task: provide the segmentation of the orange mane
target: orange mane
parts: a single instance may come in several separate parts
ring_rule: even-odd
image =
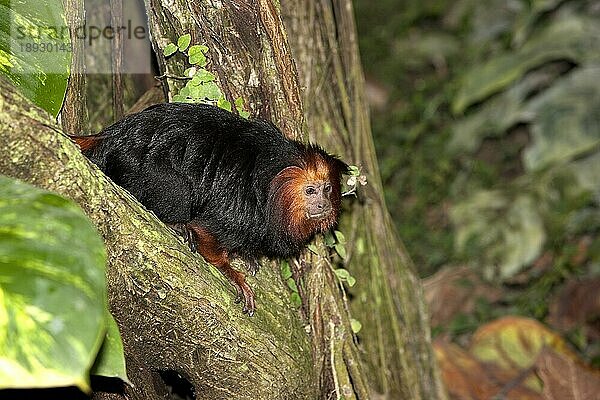
[[[341,172],[335,163],[326,159],[316,151],[308,151],[302,161],[301,166],[289,166],[278,173],[271,183],[271,189],[269,197],[271,207],[274,212],[275,222],[279,228],[289,232],[296,240],[303,241],[308,240],[314,233],[326,231],[335,225],[339,212],[341,200],[341,193],[340,184]],[[308,183],[328,181],[332,184],[332,191],[330,196],[332,211],[326,218],[315,220],[307,217],[304,190]]]

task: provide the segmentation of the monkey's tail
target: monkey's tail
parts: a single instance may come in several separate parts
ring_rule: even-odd
[[[85,151],[91,150],[98,146],[102,140],[110,136],[110,135],[106,134],[102,134],[103,132],[95,134],[86,136],[80,136],[68,135],[69,138],[77,144],[80,148],[82,152],[87,152]]]
[[[84,152],[93,148],[96,147],[100,140],[96,135],[88,136],[75,136],[69,135],[69,138],[75,142],[80,148],[82,152]]]

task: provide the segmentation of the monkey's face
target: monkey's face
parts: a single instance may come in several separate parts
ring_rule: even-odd
[[[305,214],[308,219],[322,219],[328,216],[332,211],[332,204],[331,200],[332,186],[329,181],[314,181],[304,185],[302,195],[304,198],[305,210]]]

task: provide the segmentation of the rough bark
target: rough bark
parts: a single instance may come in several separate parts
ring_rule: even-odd
[[[10,83],[0,77],[0,173],[55,191],[77,202],[96,225],[104,238],[108,254],[107,274],[110,306],[122,332],[129,376],[135,387],[127,386],[126,399],[162,399],[167,393],[158,371],[172,371],[187,379],[195,389],[196,398],[209,399],[310,399],[315,398],[309,343],[296,311],[289,301],[289,293],[283,288],[278,272],[265,264],[256,279],[249,277],[259,301],[259,309],[253,319],[243,315],[239,304],[233,304],[234,294],[232,288],[217,270],[203,262],[200,256],[190,253],[186,245],[128,194],[108,180],[99,170],[86,161],[74,144],[63,135],[49,116],[18,94]]]
[[[111,58],[112,80],[112,94],[113,116],[113,121],[118,121],[123,117],[124,111],[124,94],[122,70],[123,70],[123,37],[122,30],[116,28],[111,44]],[[110,0],[110,5],[111,27],[119,27],[123,26],[123,0]]]
[[[68,88],[60,115],[62,127],[66,133],[74,135],[85,133],[88,129],[89,120],[87,106],[87,80],[85,72],[84,40],[76,38],[76,29],[84,24],[84,0],[63,0],[63,5],[65,12],[67,21],[70,31],[70,36],[72,47],[71,71]]]
[[[390,399],[444,399],[445,395],[432,353],[429,328],[420,282],[413,270],[413,265],[396,233],[386,207],[371,134],[368,109],[364,94],[364,82],[358,49],[351,0],[336,0],[324,1],[300,0],[286,3],[281,7],[303,90],[302,94],[307,125],[312,139],[341,154],[348,160],[362,167],[370,182],[360,193],[358,201],[352,202],[352,212],[346,212],[340,228],[346,234],[349,244],[346,267],[357,280],[356,286],[349,291],[353,298],[350,304],[352,315],[361,322],[363,327],[359,335],[362,356],[370,385],[378,394]]]
[[[278,9],[271,0],[236,1],[199,0],[195,1],[179,0],[145,0],[153,44],[163,76],[182,76],[185,59],[175,56],[166,61],[161,52],[169,42],[176,42],[178,37],[184,33],[191,33],[193,44],[205,44],[209,49],[209,70],[216,75],[218,84],[230,102],[241,96],[250,108],[252,116],[270,120],[277,124],[284,133],[291,137],[300,137],[303,120],[302,106],[294,63],[290,53]],[[169,97],[179,88],[182,80],[165,78]]]

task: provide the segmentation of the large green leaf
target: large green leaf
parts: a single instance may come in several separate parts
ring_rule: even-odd
[[[514,199],[506,193],[499,190],[479,191],[469,198],[455,205],[451,211],[451,218],[456,230],[456,246],[458,251],[477,257],[484,274],[490,279],[498,277],[502,279],[512,277],[539,255],[545,240],[545,231],[542,219],[538,211],[538,206],[532,198],[525,194],[516,195]]]
[[[98,355],[91,371],[92,375],[104,376],[106,377],[119,378],[125,382],[129,382],[126,371],[123,346],[119,330],[115,320],[107,310],[106,314],[107,328],[105,337]]]
[[[526,168],[531,171],[539,170],[556,162],[564,162],[596,148],[600,143],[600,66],[580,69],[558,82],[532,102],[527,108],[529,113],[535,115],[533,124],[531,128],[532,132],[533,144],[524,152],[524,163]]]
[[[452,127],[453,132],[448,147],[452,153],[467,152],[473,152],[478,149],[483,139],[487,137],[496,137],[504,135],[509,128],[517,123],[528,122],[532,117],[531,113],[524,107],[524,102],[530,93],[546,83],[554,77],[542,71],[538,71],[527,76],[522,80],[501,94],[488,100],[475,112],[457,121]]]
[[[104,337],[106,300],[105,271],[105,255],[102,240],[94,227],[75,204],[55,194],[0,176],[0,388],[58,387],[75,385],[84,390],[89,389],[89,371]]]
[[[66,91],[71,59],[69,32],[65,21],[62,0],[0,0],[0,72],[8,77],[26,97],[56,117],[60,110]]]
[[[477,64],[462,75],[460,89],[453,101],[452,108],[454,113],[458,114],[463,112],[467,107],[505,88],[520,78],[528,71],[549,61],[564,59],[579,63],[597,62],[600,58],[600,27],[597,21],[588,19],[571,16],[559,20],[550,25],[535,37],[530,40],[520,49],[493,57],[483,65]]]

